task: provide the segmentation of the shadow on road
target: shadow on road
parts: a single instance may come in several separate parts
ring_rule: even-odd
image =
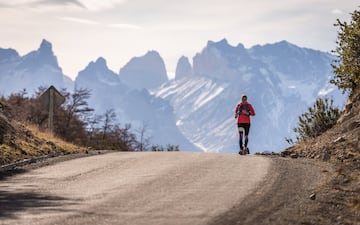
[[[75,204],[68,201],[70,200],[65,198],[55,196],[45,195],[29,192],[16,192],[16,193],[0,190],[0,220],[3,218],[14,218],[17,216],[13,215],[17,212],[24,211],[30,209],[37,209],[41,212],[48,210],[55,210],[59,211],[63,205],[68,204]]]
[[[16,168],[14,169],[2,171],[0,171],[0,181],[6,180],[8,178],[12,176],[16,176],[15,175],[24,173],[28,171],[29,170],[18,168]]]

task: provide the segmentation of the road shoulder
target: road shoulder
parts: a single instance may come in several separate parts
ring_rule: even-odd
[[[274,225],[297,224],[326,224],[326,218],[318,215],[317,209],[320,207],[321,196],[321,186],[328,182],[332,168],[330,164],[308,159],[292,159],[276,157],[272,157],[273,162],[267,177],[246,199],[227,212],[216,217],[209,225],[225,225],[238,224],[245,225],[249,224],[253,225],[260,224]]]

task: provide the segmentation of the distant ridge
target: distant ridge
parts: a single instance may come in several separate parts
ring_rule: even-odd
[[[326,95],[334,98],[337,105],[344,105],[345,97],[328,82],[332,75],[331,63],[333,59],[332,54],[306,48],[301,48],[286,41],[246,48],[240,43],[235,46],[230,45],[226,39],[218,41],[208,41],[203,50],[192,57],[183,56],[179,59],[174,80],[168,80],[164,61],[158,52],[153,50],[133,58],[116,73],[108,68],[105,58],[99,57],[81,70],[74,81],[63,74],[52,48],[52,44],[43,39],[38,49],[21,57],[14,49],[0,49],[0,94],[6,96],[25,88],[30,96],[34,94],[38,87],[53,85],[58,89],[65,88],[69,90],[81,87],[90,89],[92,95],[89,101],[90,107],[95,108],[95,113],[101,114],[110,109],[114,109],[120,124],[131,123],[135,130],[146,125],[153,144],[180,144],[180,149],[195,150],[201,149],[212,152],[234,152],[238,151],[236,130],[233,117],[233,108],[243,93],[247,94],[257,113],[252,122],[250,148],[254,151],[279,151],[288,146],[283,138],[293,135],[292,128],[296,126],[297,117],[318,97]]]

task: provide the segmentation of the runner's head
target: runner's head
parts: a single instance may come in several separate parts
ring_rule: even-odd
[[[242,95],[241,100],[243,102],[247,102],[247,96],[246,95]]]

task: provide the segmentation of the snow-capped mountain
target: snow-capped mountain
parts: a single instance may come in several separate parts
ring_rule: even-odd
[[[135,131],[145,127],[145,137],[150,138],[150,142],[154,144],[159,144],[164,146],[168,144],[178,145],[183,150],[199,151],[199,149],[192,144],[185,138],[176,125],[175,117],[173,113],[173,109],[167,101],[152,95],[144,88],[140,90],[127,86],[120,77],[120,76],[112,71],[107,67],[105,59],[99,57],[96,62],[92,62],[83,70],[77,76],[75,83],[77,88],[86,88],[91,90],[91,96],[88,102],[90,107],[94,108],[97,114],[102,114],[106,111],[112,109],[116,112],[117,120],[122,124],[130,123]]]
[[[80,72],[74,82],[64,75],[53,52],[51,43],[43,40],[38,50],[21,57],[15,49],[0,49],[0,95],[6,95],[26,89],[31,96],[39,87],[53,85],[58,88],[66,88],[71,91],[74,87],[91,89],[91,97],[88,105],[95,109],[95,114],[102,114],[111,109],[115,110],[117,118],[121,124],[131,123],[134,130],[146,126],[147,134],[151,138],[153,144],[172,144],[179,145],[181,150],[201,150],[211,152],[238,152],[238,136],[234,116],[234,109],[242,94],[247,94],[249,101],[255,109],[256,115],[252,120],[249,145],[251,152],[268,150],[279,151],[288,146],[284,137],[294,137],[293,129],[296,125],[299,116],[320,96],[328,95],[334,97],[336,105],[342,106],[346,97],[327,81],[333,77],[331,65],[333,58],[331,54],[299,47],[285,41],[247,48],[240,44],[232,46],[224,39],[218,42],[209,41],[204,49],[192,58],[192,64],[185,55],[179,59],[174,80],[168,80],[164,62],[159,53],[151,50],[142,56],[133,58],[116,73],[108,68],[105,59],[101,57],[90,63]]]
[[[176,75],[176,79],[156,90],[154,94],[169,101],[174,108],[177,119],[177,124],[187,138],[205,151],[216,152],[238,152],[238,136],[234,116],[234,110],[236,105],[240,100],[242,94],[247,94],[249,101],[255,108],[256,116],[252,118],[250,137],[250,151],[278,151],[288,147],[284,137],[294,136],[292,130],[296,125],[298,116],[306,110],[308,106],[314,102],[316,98],[324,94],[334,95],[339,103],[344,102],[345,97],[327,83],[332,75],[331,63],[333,59],[332,55],[322,52],[309,49],[301,48],[284,41],[278,43],[261,46],[255,46],[249,49],[240,44],[236,47],[232,46],[224,39],[218,42],[209,41],[206,47],[199,53],[194,56],[191,74],[189,70],[189,65],[184,58],[179,59],[178,66],[185,68],[177,68],[181,73]]]
[[[53,85],[58,88],[63,88],[72,89],[73,82],[68,77],[63,75],[62,70],[58,64],[57,59],[52,50],[52,45],[47,40],[43,40],[38,50],[29,53],[21,57],[14,49],[0,49],[0,94],[5,96],[15,92],[18,92],[25,89],[30,93],[34,93],[40,86],[48,86]]]
[[[168,80],[165,65],[163,60],[157,51],[148,51],[144,56],[132,58],[123,68],[121,68],[119,73],[121,78],[129,87],[139,89],[145,88],[146,89],[151,89],[156,88]]]
[[[78,88],[88,88],[91,92],[91,96],[88,102],[90,107],[94,108],[96,114],[102,114],[111,109],[115,110],[117,118],[121,124],[130,123],[134,130],[146,127],[146,137],[150,138],[151,144],[156,144],[165,145],[169,144],[178,145],[183,150],[189,150],[196,151],[200,149],[189,142],[179,130],[177,126],[172,106],[166,101],[150,94],[147,89],[154,88],[159,86],[168,80],[167,77],[164,63],[160,55],[156,51],[151,51],[141,57],[135,57],[127,64],[123,67],[121,76],[108,69],[105,58],[100,57],[94,62],[90,62],[85,69],[79,72],[75,82],[63,74],[56,57],[52,50],[52,44],[44,39],[38,50],[33,51],[21,57],[15,49],[4,49],[0,48],[0,95],[6,96],[26,89],[29,96],[33,95],[41,85],[45,87],[52,85],[59,89],[65,88],[69,91],[73,91],[75,86]]]

